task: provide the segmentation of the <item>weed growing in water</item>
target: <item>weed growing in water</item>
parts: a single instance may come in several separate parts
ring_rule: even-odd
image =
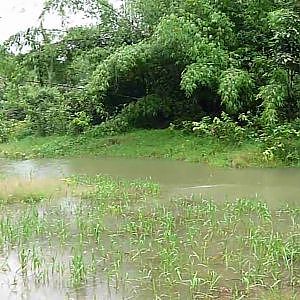
[[[16,248],[19,254],[19,266],[24,277],[35,278],[36,284],[41,285],[54,281],[59,289],[66,285],[71,287],[91,286],[99,284],[99,280],[107,282],[112,289],[122,297],[159,299],[165,297],[173,299],[230,298],[236,299],[265,297],[265,294],[293,296],[300,292],[300,260],[299,209],[286,206],[274,212],[262,201],[255,199],[239,199],[221,204],[201,197],[178,197],[165,201],[156,201],[160,198],[159,186],[149,181],[127,181],[106,176],[99,175],[94,177],[84,176],[75,176],[66,180],[69,186],[80,199],[74,199],[68,210],[65,204],[60,206],[44,202],[18,206],[2,204],[2,212],[0,216],[0,244],[2,251],[8,254]]]

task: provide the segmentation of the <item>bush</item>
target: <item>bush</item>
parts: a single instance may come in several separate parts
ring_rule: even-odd
[[[12,139],[20,139],[32,134],[30,127],[31,125],[28,121],[28,120],[21,121],[13,120],[8,120],[7,118],[0,115],[1,120],[0,121],[0,143],[6,142]]]
[[[166,121],[172,112],[171,107],[171,103],[169,99],[163,98],[156,95],[148,95],[141,99],[136,102],[133,102],[124,107],[120,114],[120,118],[121,116],[131,126],[137,128],[152,128],[159,127],[163,126]]]
[[[69,118],[68,110],[64,102],[64,97],[57,88],[51,87],[38,87],[29,87],[25,95],[26,99],[27,107],[26,111],[27,117],[30,122],[32,131],[40,135],[48,135],[60,133],[64,133],[66,131]]]
[[[32,124],[28,121],[30,120],[26,119],[22,121],[16,121],[12,122],[11,127],[10,135],[9,138],[18,140],[26,137],[32,134],[32,129],[31,131]]]
[[[79,112],[77,113],[76,113],[74,118],[71,121],[68,126],[68,132],[72,134],[79,134],[85,132],[90,126],[91,122],[91,118],[84,112]]]
[[[247,136],[246,129],[242,127],[236,122],[230,118],[227,114],[223,112],[220,117],[216,117],[212,118],[207,116],[202,118],[201,122],[195,122],[187,121],[183,122],[183,131],[186,132],[191,132],[191,131],[200,136],[207,135],[232,143],[236,144],[240,144]]]
[[[88,135],[95,137],[113,136],[116,135],[126,132],[131,128],[128,123],[127,120],[122,117],[122,116],[119,115],[114,118],[108,120],[94,127],[85,133]]]
[[[10,132],[10,124],[0,116],[1,120],[0,118],[0,143],[3,143],[8,141]]]
[[[216,117],[213,119],[207,116],[202,118],[201,122],[183,121],[180,130],[185,133],[189,133],[193,132],[200,136],[211,136],[227,142],[239,145],[245,140],[248,139],[252,140],[262,145],[262,159],[269,162],[278,160],[284,162],[289,165],[292,164],[296,164],[300,162],[300,120],[296,119],[294,122],[277,126],[267,127],[260,128],[259,121],[256,117],[252,117],[248,114],[241,114],[239,117],[239,122],[232,120],[226,113],[222,113],[220,117]],[[176,128],[173,124],[172,127]]]
[[[268,161],[272,161],[277,159],[289,164],[297,164],[300,160],[300,131],[298,127],[296,122],[295,125],[291,124],[285,124],[277,126],[273,128],[267,128],[266,131],[261,134],[260,139],[263,143],[263,156],[264,160]]]

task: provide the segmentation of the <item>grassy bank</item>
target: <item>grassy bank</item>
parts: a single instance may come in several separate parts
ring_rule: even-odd
[[[21,140],[0,145],[0,152],[2,157],[27,159],[30,158],[54,158],[69,157],[92,156],[126,157],[131,158],[140,157],[163,158],[196,162],[202,162],[217,166],[245,167],[250,166],[282,166],[283,163],[275,159],[268,162],[264,160],[262,146],[261,144],[248,141],[238,146],[210,137],[200,137],[190,134],[184,134],[178,131],[166,130],[139,130],[133,132],[118,136],[98,138],[85,135],[75,136],[29,137]]]

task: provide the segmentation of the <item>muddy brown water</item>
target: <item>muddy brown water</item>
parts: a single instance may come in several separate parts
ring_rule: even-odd
[[[232,200],[244,197],[257,197],[263,199],[273,208],[281,207],[285,204],[297,205],[300,193],[300,169],[292,168],[261,169],[257,168],[239,169],[229,169],[210,167],[206,165],[164,160],[144,159],[100,158],[94,159],[84,158],[66,159],[61,160],[49,159],[19,161],[5,160],[0,160],[0,173],[12,178],[17,177],[25,180],[62,178],[75,174],[106,174],[129,179],[142,178],[149,178],[161,185],[162,191],[168,197],[180,194],[188,195],[193,194],[209,197],[217,201]],[[5,260],[8,271],[2,266],[0,270],[0,299],[88,299],[123,299],[125,295],[120,295],[110,288],[105,280],[97,282],[90,286],[86,286],[76,290],[68,289],[64,287],[57,288],[55,282],[46,286],[36,286],[33,282],[25,285],[22,276],[18,274],[20,267],[19,257],[15,251],[10,251],[8,257],[0,256],[0,263]],[[63,198],[61,202],[62,207],[68,201],[68,207],[72,206],[72,199]]]
[[[82,158],[77,159],[59,160],[38,160],[14,161],[0,160],[0,173],[10,176],[16,176],[26,178],[53,178],[57,177],[62,178],[74,174],[86,174],[91,175],[100,173],[129,179],[142,178],[149,178],[161,185],[163,191],[176,194],[202,194],[218,201],[224,201],[224,199],[232,200],[243,197],[258,197],[268,202],[272,207],[281,206],[285,202],[294,204],[298,202],[300,193],[300,168],[257,168],[235,169],[210,167],[206,165],[177,161],[145,159],[101,158],[94,159]]]

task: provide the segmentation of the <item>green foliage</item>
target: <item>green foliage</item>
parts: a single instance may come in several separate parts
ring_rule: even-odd
[[[276,84],[272,84],[261,87],[258,95],[257,98],[262,100],[262,104],[264,108],[264,110],[262,114],[262,120],[268,125],[274,125],[279,122],[278,121],[278,115],[279,109],[283,107],[284,103],[285,98],[286,100],[287,94],[286,90],[282,85]]]
[[[106,59],[99,65],[97,67],[92,76],[92,81],[88,84],[87,88],[90,93],[99,95],[98,96],[103,97],[106,93],[111,84],[118,85],[119,80],[133,70],[134,70],[144,63],[147,59],[148,54],[147,51],[147,45],[140,43],[133,46],[128,46],[121,48]]]
[[[24,138],[33,134],[32,127],[31,129],[32,125],[27,119],[20,121],[11,121],[11,124],[9,138],[11,140],[18,140]]]
[[[163,18],[167,13],[171,13],[173,8],[175,8],[178,1],[170,0],[151,1],[141,0],[130,0],[125,2],[125,12],[131,19],[136,21],[141,29],[145,32],[146,35],[150,35],[153,31],[159,22],[161,18]]]
[[[70,121],[68,131],[72,134],[79,134],[85,132],[90,126],[91,120],[89,116],[84,112],[80,112],[76,113],[74,118]]]
[[[295,164],[299,163],[300,159],[300,141],[299,143],[300,135],[300,128],[291,124],[283,124],[276,127],[272,127],[267,129],[260,137],[264,144],[263,158],[267,161],[280,160],[287,164]]]
[[[239,144],[243,139],[256,137],[263,126],[274,129],[299,117],[300,99],[300,20],[295,1],[222,1],[206,0],[202,1],[186,0],[126,0],[118,11],[108,0],[50,0],[45,3],[40,26],[14,35],[0,49],[0,94],[1,140],[5,141],[11,138],[21,138],[31,134],[46,135],[67,133],[76,134],[88,132],[96,136],[116,135],[134,128],[161,128],[187,120],[186,130],[195,128],[195,132]],[[47,31],[43,26],[44,16],[53,12],[62,15],[64,22],[68,23],[68,14],[80,12],[94,21],[91,25]],[[238,116],[248,117],[248,110],[258,120],[250,131],[250,123],[243,118],[236,121]],[[270,138],[278,146],[277,139],[271,131]],[[23,51],[15,54],[10,53],[11,48]],[[191,121],[200,120],[203,116],[207,116],[195,125]],[[265,142],[268,148],[273,147],[270,142]]]
[[[300,21],[299,14],[290,9],[283,8],[270,12],[268,15],[268,24],[273,34],[272,41],[271,39],[272,52],[275,57],[274,57],[280,64],[289,68],[293,69],[300,64]]]
[[[96,47],[86,51],[80,51],[83,53],[78,53],[70,63],[67,67],[66,73],[67,73],[70,82],[78,84],[87,84],[89,79],[94,71],[97,65],[106,58],[110,53],[109,49],[101,47]]]
[[[227,114],[223,112],[220,117],[214,117],[213,119],[209,117],[203,117],[200,122],[187,122],[183,124],[186,129],[192,125],[192,131],[198,135],[203,136],[208,135],[230,143],[241,144],[246,138],[246,134],[245,129],[238,124],[238,122],[233,121]]]
[[[124,117],[117,115],[119,116],[117,116],[106,121],[101,123],[100,125],[95,126],[90,130],[87,133],[87,135],[95,137],[106,137],[118,135],[126,132],[129,131],[131,127],[129,125],[127,121]]]
[[[39,88],[35,86],[33,87],[29,86],[26,90],[26,110],[28,121],[30,122],[31,126],[33,132],[42,135],[47,135],[60,133],[64,133],[66,130],[68,119],[69,119],[67,109],[65,105],[63,96],[57,88],[43,87]]]
[[[300,160],[300,124],[299,120],[293,123],[283,124],[275,126],[273,123],[263,127],[260,129],[254,127],[259,125],[259,120],[258,120],[250,115],[240,114],[238,123],[223,112],[220,117],[210,118],[212,117],[203,117],[201,122],[183,121],[181,130],[186,133],[193,133],[200,137],[210,136],[219,140],[222,140],[230,144],[240,145],[248,140],[249,140],[253,143],[259,143],[262,150],[260,154],[260,158],[265,161],[270,163],[276,161],[280,161],[287,165],[297,165]]]
[[[233,15],[230,7],[215,5],[210,1],[200,2],[190,1],[172,2],[163,2],[167,10],[172,9],[170,13],[164,16],[157,15],[155,26],[148,25],[153,29],[152,35],[146,40],[139,44],[119,49],[94,71],[92,84],[87,88],[100,99],[106,98],[108,89],[117,88],[124,79],[132,78],[134,74],[160,64],[167,58],[183,70],[180,80],[180,88],[186,93],[187,97],[194,97],[198,90],[204,87],[219,91],[220,100],[226,112],[237,114],[260,105],[264,106],[263,117],[267,123],[276,122],[276,115],[281,106],[279,104],[279,98],[285,103],[287,99],[282,97],[285,89],[291,90],[291,83],[281,81],[271,80],[273,69],[259,78],[249,70],[251,65],[252,71],[261,72],[261,69],[253,68],[252,62],[260,55],[257,51],[257,41],[247,49],[239,48],[238,40],[241,33],[245,34],[247,30],[253,34],[252,28],[244,27],[239,30],[235,25],[239,24],[241,16],[235,8]],[[277,6],[262,2],[261,6],[247,3],[244,7],[238,3],[237,8],[250,16],[243,21],[258,28],[255,17],[259,16],[260,34],[267,38],[270,34],[269,29],[271,25],[269,16],[273,16],[273,34],[275,29],[274,17]],[[131,11],[136,7],[144,8],[145,16],[152,13],[151,8],[143,1],[132,1]],[[274,92],[266,99],[271,84],[275,88],[275,83],[280,94],[275,100]],[[261,89],[256,99],[259,104],[254,102],[256,91]],[[277,63],[271,54],[267,60]],[[245,40],[251,37],[244,35]],[[297,22],[292,25],[296,28]],[[271,43],[269,49],[273,49]],[[234,52],[230,49],[235,47]],[[252,46],[253,50],[249,57]],[[282,22],[286,25],[289,22]]]
[[[251,75],[246,71],[232,68],[222,72],[220,80],[219,93],[221,95],[222,103],[226,109],[226,110],[230,112],[237,113],[246,108],[250,106],[251,96],[253,95],[254,81],[251,77]]]
[[[171,115],[172,109],[170,106],[171,104],[170,99],[162,98],[156,95],[149,95],[137,101],[138,102],[133,102],[128,105],[121,111],[120,115],[127,121],[130,126],[137,128],[152,128],[158,125],[160,120],[166,120]]]
[[[109,135],[113,135],[125,132],[127,130],[137,128],[164,128],[168,126],[170,122],[180,122],[181,117],[185,116],[185,119],[192,119],[201,113],[195,107],[191,109],[191,104],[176,99],[172,99],[158,96],[159,95],[152,94],[130,103],[124,106],[118,114],[92,129],[92,131],[102,136]]]
[[[9,120],[4,116],[2,116],[0,123],[0,143],[7,142],[11,140],[16,140],[21,139],[32,134],[33,133],[31,129],[31,123],[26,120],[21,121],[15,120]]]
[[[0,143],[7,142],[9,138],[10,132],[10,126],[9,122],[6,121],[3,117],[4,116],[0,116]]]
[[[213,64],[208,64],[206,65],[202,63],[195,63],[193,64],[188,66],[185,71],[182,77],[181,86],[181,88],[185,91],[188,96],[192,96],[195,91],[199,86],[200,85],[208,87],[214,87],[216,84],[218,76],[219,70],[218,66],[214,66]]]

